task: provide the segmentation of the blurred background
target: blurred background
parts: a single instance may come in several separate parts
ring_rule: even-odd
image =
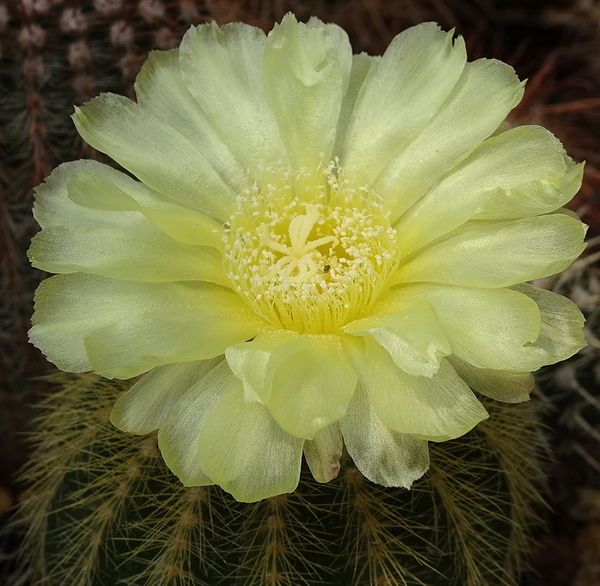
[[[70,119],[74,104],[80,104],[106,90],[134,98],[133,80],[150,50],[175,48],[189,26],[214,20],[220,24],[239,20],[268,30],[288,11],[293,11],[301,21],[315,15],[325,21],[339,24],[348,32],[355,51],[381,54],[394,36],[412,24],[433,20],[465,37],[470,58],[495,57],[511,64],[528,83],[524,100],[511,115],[512,124],[540,124],[555,132],[575,161],[587,160],[584,186],[570,206],[590,226],[588,251],[567,272],[535,284],[563,293],[573,299],[587,316],[586,335],[590,345],[565,364],[539,372],[537,400],[544,403],[548,452],[547,509],[540,512],[545,524],[536,530],[536,551],[522,580],[523,586],[600,586],[600,379],[598,311],[600,292],[600,45],[600,0],[39,0],[0,0],[0,524],[0,585],[12,570],[22,533],[18,525],[7,525],[10,507],[17,503],[27,488],[19,483],[17,473],[28,457],[27,434],[35,414],[35,405],[48,386],[41,378],[52,368],[27,341],[34,289],[45,275],[29,266],[25,252],[37,228],[31,214],[33,188],[59,163],[80,158],[106,159],[79,140]]]

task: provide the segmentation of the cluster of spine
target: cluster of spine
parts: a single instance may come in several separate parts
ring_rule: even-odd
[[[203,586],[220,583],[226,586],[291,586],[325,584],[332,586],[513,586],[528,545],[527,529],[541,500],[538,487],[543,477],[539,460],[540,442],[534,404],[510,405],[488,402],[491,418],[462,439],[431,445],[431,471],[410,490],[382,488],[367,481],[346,456],[339,479],[319,486],[305,474],[297,491],[252,504],[238,503],[217,487],[183,488],[165,466],[157,448],[155,434],[136,437],[113,428],[109,421],[110,408],[118,395],[127,389],[127,383],[106,381],[93,375],[57,375],[55,381],[60,387],[44,401],[38,421],[33,459],[23,479],[32,486],[21,508],[21,517],[29,529],[23,549],[22,570],[46,586],[76,585]]]

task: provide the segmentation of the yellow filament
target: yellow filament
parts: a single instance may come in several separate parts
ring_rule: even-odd
[[[373,302],[397,265],[398,255],[394,232],[374,193],[367,188],[354,186],[350,181],[339,180],[339,173],[333,180],[331,168],[319,179],[312,176],[308,182],[306,172],[296,175],[312,187],[299,193],[290,172],[279,172],[280,181],[271,180],[263,189],[256,186],[240,195],[225,238],[225,268],[235,290],[245,298],[256,311],[276,327],[311,334],[331,334],[350,321],[359,317]]]

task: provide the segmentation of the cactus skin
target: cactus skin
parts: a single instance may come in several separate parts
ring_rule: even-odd
[[[536,425],[536,402],[516,406],[486,401],[491,417],[463,438],[431,446],[432,470],[410,490],[382,488],[366,480],[346,455],[339,478],[321,486],[304,473],[298,491],[251,504],[238,503],[217,487],[184,488],[164,465],[156,444],[156,435],[133,436],[113,428],[108,419],[116,397],[132,384],[101,379],[94,375],[54,375],[53,380],[60,387],[44,401],[34,438],[34,456],[22,479],[33,487],[21,506],[21,516],[29,526],[22,563],[45,586],[151,586],[293,586],[325,584],[332,586],[513,586],[528,544],[527,528],[535,517],[532,509],[541,502],[539,484],[543,477],[539,456],[542,445]]]

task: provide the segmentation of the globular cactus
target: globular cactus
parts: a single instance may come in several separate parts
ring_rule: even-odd
[[[238,503],[217,487],[184,488],[163,464],[154,435],[132,436],[113,428],[109,421],[110,408],[129,383],[105,381],[93,375],[60,375],[53,379],[60,387],[43,402],[32,461],[24,479],[32,486],[20,510],[30,529],[23,550],[23,565],[47,586],[171,585],[284,586],[323,584],[338,586],[514,586],[528,543],[527,528],[535,518],[535,506],[542,502],[539,490],[543,475],[540,459],[543,443],[537,427],[536,402],[514,405],[485,401],[492,417],[461,439],[431,445],[431,470],[412,490],[382,488],[367,481],[346,457],[339,479],[320,486],[305,473],[297,492],[250,504]]]
[[[30,525],[22,570],[34,570],[50,584],[319,584],[439,584],[473,585],[513,584],[526,540],[525,528],[534,516],[532,504],[540,500],[537,483],[542,476],[536,454],[541,445],[533,406],[487,405],[493,416],[465,438],[432,447],[432,473],[410,492],[373,486],[346,462],[341,478],[328,485],[317,485],[306,475],[297,494],[242,506],[217,489],[183,489],[163,465],[152,437],[136,438],[113,430],[107,420],[115,396],[127,386],[90,377],[61,378],[62,390],[44,402],[32,465],[22,479],[31,485],[21,510]],[[481,15],[463,1],[374,3],[369,0],[346,2],[305,2],[165,0],[25,0],[0,2],[0,233],[2,285],[0,311],[1,370],[2,404],[0,425],[4,431],[22,431],[31,412],[30,405],[42,383],[30,378],[46,368],[35,350],[26,344],[32,293],[40,277],[28,267],[24,253],[35,230],[30,214],[31,190],[60,161],[96,155],[79,140],[69,118],[73,107],[106,90],[133,96],[133,79],[148,50],[175,47],[188,26],[215,18],[220,23],[236,19],[267,28],[288,9],[305,16],[313,12],[350,30],[357,50],[379,53],[400,28],[425,19],[461,28],[472,48],[491,43],[497,50],[499,34],[481,34]],[[561,103],[593,95],[593,84],[568,77],[550,58],[539,74],[517,123],[540,122],[553,128],[577,157],[590,159],[586,198],[592,197],[594,179],[598,182],[596,136],[589,122],[591,103]],[[584,420],[597,425],[597,413],[580,393],[562,389],[557,395],[562,415],[557,424],[572,425],[570,403],[585,404]],[[573,362],[561,368],[569,390],[583,379],[589,389],[596,373],[595,347],[574,364],[586,366],[573,375]],[[5,484],[24,453],[12,447],[20,437],[3,433],[1,482]],[[564,23],[578,22],[594,33],[598,7],[577,1],[564,14]],[[593,436],[579,426],[574,443],[566,434],[566,455]],[[598,226],[597,208],[590,204],[582,207],[584,221]],[[597,53],[583,45],[567,49],[570,60]],[[21,573],[16,582],[25,584],[29,576]],[[576,144],[584,144],[585,152],[573,151]],[[577,136],[564,136],[573,127]],[[552,116],[562,124],[550,124]]]

